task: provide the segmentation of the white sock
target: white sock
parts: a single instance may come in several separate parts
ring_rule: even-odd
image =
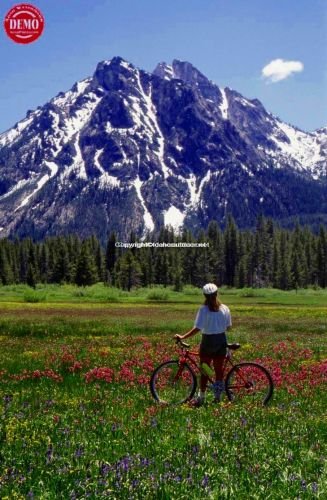
[[[199,393],[199,397],[204,400],[205,398],[205,392],[200,391]]]

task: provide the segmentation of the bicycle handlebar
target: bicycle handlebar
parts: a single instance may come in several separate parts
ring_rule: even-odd
[[[240,348],[242,346],[238,343],[235,343],[231,344],[227,344],[227,348],[231,350],[236,350]],[[181,346],[186,348],[190,348],[190,344],[188,344],[182,341],[181,339],[177,338],[175,339],[176,343],[177,344],[181,344]]]
[[[182,341],[181,339],[177,338],[175,340],[177,344],[179,343],[183,346],[181,347],[189,348],[190,346],[190,344],[188,344]]]

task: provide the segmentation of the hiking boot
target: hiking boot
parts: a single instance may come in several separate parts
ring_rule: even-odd
[[[198,408],[199,407],[203,406],[205,402],[205,399],[203,397],[199,396],[197,397],[192,400],[192,404],[193,406]]]

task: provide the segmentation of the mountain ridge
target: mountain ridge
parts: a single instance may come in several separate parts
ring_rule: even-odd
[[[150,74],[117,56],[109,60],[98,63],[93,76],[77,82],[67,92],[60,92],[43,106],[28,111],[26,117],[0,136],[0,236],[29,235],[40,239],[46,235],[76,232],[84,237],[94,231],[103,240],[112,229],[125,238],[131,229],[139,236],[156,229],[165,223],[199,229],[213,218],[223,225],[229,212],[241,226],[250,226],[259,212],[276,219],[300,215],[327,214],[326,190],[327,126],[310,134],[283,122],[267,111],[259,100],[246,98],[228,87],[222,89],[188,62],[174,59],[171,65],[160,62]]]

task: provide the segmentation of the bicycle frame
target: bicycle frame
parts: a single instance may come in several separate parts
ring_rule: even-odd
[[[210,383],[213,384],[214,380],[206,374],[204,372],[201,368],[201,365],[197,363],[193,356],[199,357],[199,352],[190,351],[188,348],[181,347],[181,353],[179,357],[179,363],[180,367],[175,376],[175,382],[179,378],[183,370],[185,363],[189,363],[192,368],[195,369],[195,372],[207,376]],[[223,368],[224,378],[228,363],[233,367],[235,366],[231,360],[232,356],[229,350],[225,357]]]

